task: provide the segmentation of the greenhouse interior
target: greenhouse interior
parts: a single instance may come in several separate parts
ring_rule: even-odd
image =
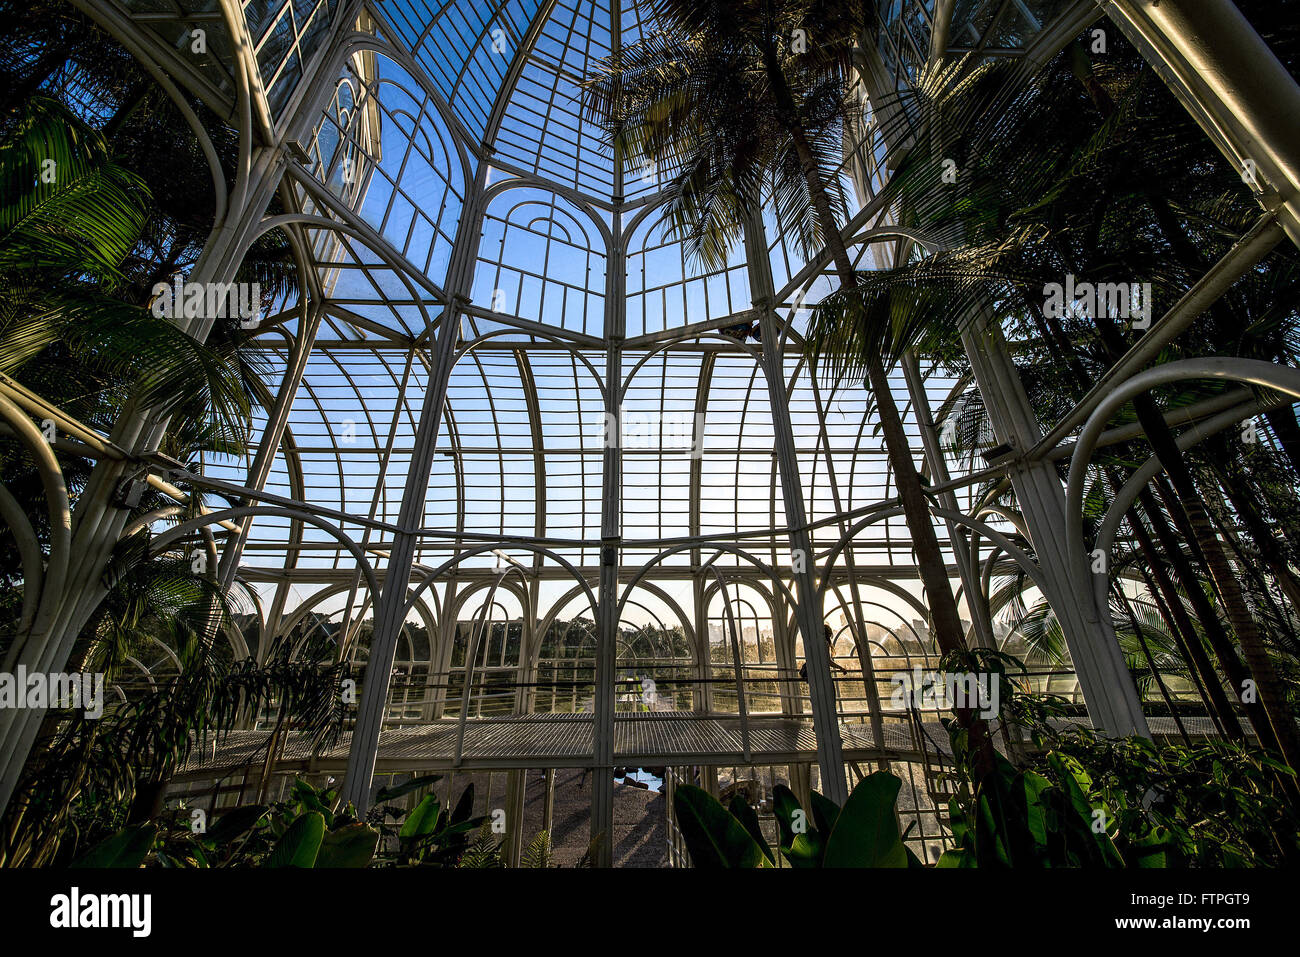
[[[0,72],[0,864],[8,868],[1270,868],[1300,863],[1300,2],[1261,0],[5,0]]]

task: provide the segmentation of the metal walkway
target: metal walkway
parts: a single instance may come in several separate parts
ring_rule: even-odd
[[[384,730],[381,737],[375,774],[447,769],[477,770],[591,766],[593,749],[592,717],[584,714],[542,714],[466,721],[461,741],[459,720],[447,720]],[[615,723],[615,763],[639,766],[724,765],[758,765],[817,761],[816,742],[810,720],[778,716],[748,716],[748,749],[739,717],[708,716],[693,712],[619,713]],[[210,778],[264,762],[269,731],[236,731],[197,750],[175,779],[180,781]],[[925,758],[904,715],[884,722],[882,747],[873,740],[869,723],[840,723],[845,760],[920,760]],[[334,745],[313,756],[307,742],[298,732],[290,732],[276,764],[277,771],[343,772],[352,734],[346,731]],[[949,756],[946,733],[938,721],[922,722],[930,759]],[[1154,717],[1149,723],[1156,738],[1176,733],[1171,719]],[[1208,719],[1184,718],[1184,725],[1196,736],[1214,733]]]

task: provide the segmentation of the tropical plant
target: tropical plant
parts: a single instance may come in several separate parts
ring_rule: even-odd
[[[119,296],[127,280],[121,264],[137,245],[152,201],[145,182],[115,162],[103,137],[55,100],[34,96],[0,144],[0,366],[0,371],[93,424],[109,423],[129,388],[138,388],[143,401],[171,412],[200,398],[227,435],[242,436],[249,411],[248,389],[230,351],[199,343],[167,319]]]
[[[291,660],[287,644],[275,649],[267,662],[232,661],[214,640],[208,615],[218,589],[199,591],[195,607],[182,604],[173,616],[164,606],[153,609],[175,639],[174,655],[181,665],[173,674],[158,673],[149,692],[133,694],[95,720],[76,712],[61,718],[30,762],[5,815],[0,864],[11,866],[57,863],[126,824],[141,824],[160,818],[168,783],[197,747],[208,738],[222,739],[229,730],[258,718],[273,702],[277,730],[290,719],[316,749],[333,742],[341,731],[347,712],[341,688],[347,665],[314,657],[310,643]],[[168,634],[157,622],[148,631],[155,636]],[[266,755],[266,765],[273,760],[274,734]],[[262,767],[263,786],[269,781],[269,769]],[[180,578],[182,587],[193,581]]]
[[[865,274],[850,297],[841,289],[815,310],[809,329],[809,348],[850,370],[897,343],[915,343],[958,363],[960,334],[975,320],[994,323],[1021,339],[1026,383],[1046,421],[1059,418],[1128,347],[1142,329],[1111,309],[1047,308],[1043,291],[1072,275],[1095,282],[1151,284],[1140,308],[1157,318],[1259,214],[1239,172],[1231,170],[1133,49],[1117,39],[1097,63],[1081,43],[1070,46],[1033,77],[1014,63],[960,61],[936,65],[890,103],[877,104],[885,141],[899,145],[894,174],[881,196],[899,225],[928,238],[926,253],[902,242],[900,266]],[[1097,456],[1098,478],[1116,489],[1131,469],[1154,452],[1167,472],[1140,499],[1142,514],[1131,521],[1150,523],[1155,542],[1165,553],[1194,607],[1234,696],[1243,701],[1260,739],[1295,763],[1300,747],[1287,689],[1272,660],[1280,636],[1267,633],[1213,523],[1217,484],[1197,481],[1163,413],[1222,391],[1221,385],[1165,390],[1135,399],[1129,421],[1139,423],[1145,440]],[[1213,307],[1177,347],[1183,353],[1231,353],[1294,363],[1300,262],[1289,247],[1278,250]],[[1227,727],[1237,721],[1203,663],[1191,661]],[[1226,629],[1212,612],[1200,583],[1211,583],[1226,621]],[[1295,590],[1294,574],[1275,555],[1271,572]],[[1295,424],[1292,409],[1280,409],[1277,416],[1280,435]],[[1194,637],[1181,627],[1183,643],[1195,659]],[[1259,698],[1241,692],[1248,678]]]
[[[1300,852],[1300,820],[1276,777],[1294,773],[1259,749],[1217,742],[1190,746],[1162,744],[1135,737],[1113,739],[1065,722],[1063,698],[1019,694],[1010,709],[1015,725],[1027,730],[1036,749],[1023,768],[996,754],[993,769],[974,779],[967,735],[954,720],[947,721],[955,762],[949,775],[956,788],[947,808],[952,843],[933,866],[940,868],[1123,868],[1277,866],[1291,863]],[[773,788],[772,803],[780,838],[778,851],[791,867],[923,867],[899,834],[896,801],[901,782],[889,772],[875,772],[861,780],[842,809],[814,790],[810,815],[783,784]],[[725,807],[700,787],[678,785],[672,807],[693,865],[700,868],[766,868],[777,864],[754,809],[739,795]]]
[[[709,269],[723,268],[731,250],[765,207],[774,209],[780,225],[810,260],[828,255],[840,288],[817,308],[857,316],[868,304],[841,232],[847,206],[841,175],[844,139],[866,129],[864,103],[855,89],[855,45],[875,27],[874,5],[852,2],[747,0],[652,0],[650,5],[661,30],[612,54],[584,83],[587,113],[604,128],[614,149],[630,162],[648,163],[669,179],[666,217],[690,256]],[[847,365],[867,376],[930,608],[935,638],[944,653],[964,648],[964,632],[920,477],[887,375],[883,348],[847,352]],[[959,708],[958,718],[983,743],[987,731],[975,713]]]
[[[204,811],[180,805],[160,815],[156,821],[134,824],[111,833],[79,857],[71,866],[101,868],[168,867],[193,868],[309,868],[424,867],[485,869],[504,867],[503,839],[485,816],[471,816],[474,797],[473,784],[467,786],[450,811],[442,807],[430,788],[442,777],[430,774],[378,791],[378,803],[362,820],[351,803],[341,804],[336,787],[317,788],[302,779],[295,780],[286,799],[269,804],[241,805],[224,811],[209,827]],[[538,832],[521,854],[521,867],[528,869],[552,868],[550,836],[545,830]],[[424,792],[411,809],[387,803],[417,792]]]
[[[1094,808],[1104,809],[1104,828],[1127,866],[1182,866],[1186,867],[1291,866],[1300,856],[1300,814],[1279,779],[1294,778],[1296,773],[1260,747],[1214,739],[1191,744],[1157,743],[1138,737],[1110,738],[1067,719],[1064,700],[1048,695],[1013,695],[1007,710],[1015,724],[1026,731],[1037,749],[1028,770],[1064,783],[1068,773]]]
[[[270,868],[359,868],[369,866],[382,838],[380,830],[359,819],[351,804],[339,808],[336,789],[317,790],[301,779],[294,782],[289,799],[270,805],[243,805],[226,811],[208,827],[203,811],[178,808],[159,821],[131,825],[100,842],[71,866],[133,868],[144,866],[195,868],[265,867]]]
[[[921,863],[904,843],[899,831],[895,803],[902,782],[895,776],[882,770],[860,780],[842,808],[817,792],[812,792],[811,815],[801,807],[792,792],[782,784],[774,788],[774,806],[780,834],[779,853],[795,868],[840,867],[920,867]],[[704,789],[683,783],[674,789],[673,802],[675,816],[694,866],[705,869],[774,867],[777,860],[761,829],[756,812],[740,794],[734,797],[726,809]]]

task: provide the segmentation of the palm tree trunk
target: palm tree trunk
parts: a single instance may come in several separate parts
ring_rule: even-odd
[[[1185,512],[1196,543],[1200,550],[1253,679],[1258,701],[1272,729],[1272,734],[1286,762],[1294,768],[1300,768],[1300,733],[1286,703],[1285,687],[1270,658],[1262,635],[1247,605],[1238,579],[1210,523],[1209,518],[1194,486],[1189,489],[1178,487],[1191,481],[1184,464],[1183,474],[1176,477],[1178,469],[1166,471],[1173,483],[1175,495]],[[1234,682],[1236,694],[1244,701],[1248,696],[1245,682]]]
[[[1241,741],[1245,737],[1237,717],[1223,689],[1221,681],[1206,652],[1202,638],[1197,632],[1176,590],[1156,552],[1155,546],[1141,521],[1135,515],[1131,524],[1136,538],[1147,562],[1154,587],[1153,594],[1161,603],[1162,614],[1166,619],[1194,678],[1208,709],[1216,717],[1222,734],[1232,740]]]
[[[944,654],[964,654],[967,650],[950,579],[903,424],[880,355],[867,357],[867,380],[875,399],[887,452],[930,609],[935,641]],[[823,241],[832,258],[838,280],[844,289],[856,289],[858,282],[809,141],[782,72],[774,47],[764,53],[769,78],[799,159]],[[963,707],[954,710],[960,725],[967,730],[978,776],[993,767],[992,742],[985,723],[974,709]]]
[[[1241,519],[1266,565],[1277,580],[1279,587],[1297,611],[1300,611],[1300,582],[1291,570],[1286,556],[1249,495],[1245,494],[1240,485],[1226,477],[1221,477],[1220,484],[1234,510]]]
[[[1139,622],[1128,597],[1116,582],[1112,582],[1111,590],[1114,597],[1118,599],[1125,612],[1152,676],[1178,730],[1186,745],[1190,746],[1191,742],[1177,709],[1150,648],[1144,630]]]
[[[1284,406],[1264,413],[1266,419],[1276,435],[1294,470],[1300,474],[1300,425],[1297,421],[1296,414],[1292,406]]]
[[[1167,479],[1157,478],[1176,526],[1209,573],[1252,676],[1257,698],[1271,734],[1252,719],[1262,744],[1267,737],[1273,739],[1286,762],[1293,767],[1300,767],[1300,732],[1286,705],[1285,689],[1268,655],[1266,646],[1247,604],[1234,572],[1212,527],[1184,456],[1177,446],[1169,428],[1151,396],[1143,395],[1134,398],[1133,405],[1147,438],[1164,469]],[[1125,350],[1124,341],[1113,320],[1099,310],[1094,321],[1104,349],[1115,362]],[[1241,679],[1230,676],[1237,696],[1250,708],[1246,686]],[[1192,580],[1186,580],[1189,592],[1196,591]]]
[[[1195,572],[1190,561],[1180,548],[1179,537],[1185,542],[1189,538],[1180,525],[1177,531],[1168,524],[1153,492],[1149,489],[1144,489],[1140,498],[1163,550],[1169,558],[1177,578],[1184,583],[1184,591],[1229,684],[1239,689],[1248,675],[1215,609],[1202,589],[1202,580]],[[1268,747],[1277,747],[1269,723],[1257,703],[1244,703],[1247,715],[1261,743]]]

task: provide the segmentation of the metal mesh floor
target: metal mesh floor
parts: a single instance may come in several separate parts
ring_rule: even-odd
[[[448,720],[385,730],[381,737],[376,773],[452,768],[477,769],[590,766],[593,747],[591,717],[565,714],[521,716],[467,721],[459,747],[460,723]],[[773,764],[816,761],[816,741],[810,720],[752,715],[748,722],[748,750],[739,718],[704,716],[690,711],[647,714],[619,714],[615,724],[615,758],[617,763],[656,766],[695,764]],[[269,731],[237,731],[196,751],[177,779],[208,777],[264,761]],[[875,743],[869,723],[842,723],[840,727],[846,760],[919,760],[924,757],[906,720],[886,719],[880,747]],[[346,763],[352,733],[346,731],[335,744],[314,756],[305,737],[290,731],[276,767],[281,771],[340,772]],[[930,758],[948,756],[947,735],[938,720],[922,722]],[[1171,718],[1151,718],[1151,731],[1159,738],[1177,733]],[[1183,719],[1189,734],[1213,734],[1212,722],[1198,718]]]

